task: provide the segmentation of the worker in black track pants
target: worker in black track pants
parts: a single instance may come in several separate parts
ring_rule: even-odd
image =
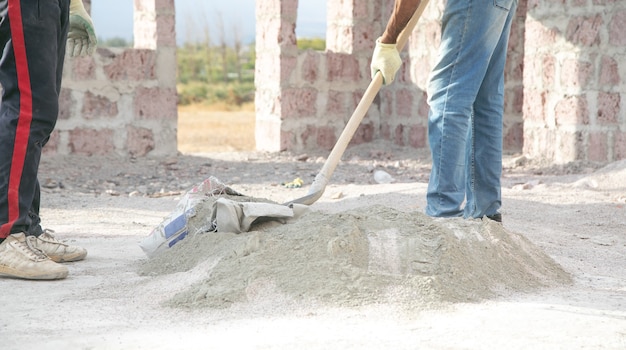
[[[57,120],[63,68],[66,53],[73,57],[93,54],[97,43],[93,23],[81,0],[0,0],[0,44],[3,53],[0,59],[0,83],[2,87],[2,100],[0,104],[0,242],[0,276],[29,279],[59,279],[68,276],[68,269],[61,262],[83,260],[88,252],[83,248],[66,244],[55,238],[51,230],[43,230],[39,218],[40,200],[40,189],[38,179],[38,172],[42,150],[54,129]]]

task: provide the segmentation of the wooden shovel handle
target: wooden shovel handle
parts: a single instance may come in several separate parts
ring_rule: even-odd
[[[312,184],[308,195],[298,200],[292,201],[292,203],[311,204],[321,197],[329,180],[333,173],[347,147],[383,84],[383,78],[381,73],[377,72],[373,78],[356,108],[346,125],[344,129],[326,161]],[[411,34],[429,1],[427,0],[422,0],[418,8],[397,39],[396,46],[399,52],[403,50]]]

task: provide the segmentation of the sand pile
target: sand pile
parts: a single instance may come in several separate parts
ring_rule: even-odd
[[[167,305],[186,308],[206,307],[225,308],[233,304],[257,301],[261,298],[286,298],[297,301],[321,303],[336,306],[355,306],[376,303],[399,304],[414,307],[430,307],[440,303],[477,301],[513,292],[534,290],[540,287],[571,282],[569,274],[523,236],[506,231],[503,226],[489,220],[433,219],[419,212],[406,213],[382,206],[372,206],[334,214],[313,211],[288,224],[269,222],[254,226],[251,232],[240,234],[217,232],[199,234],[185,239],[164,253],[142,263],[140,270],[141,275],[161,276],[173,274],[199,274],[202,279],[184,278],[194,280],[169,298]]]
[[[606,166],[590,174],[583,177],[571,185],[575,187],[601,191],[608,191],[620,193],[626,191],[626,160],[621,160],[609,164]]]

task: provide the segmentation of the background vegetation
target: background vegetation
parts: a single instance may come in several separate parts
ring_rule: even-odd
[[[177,86],[179,97],[179,105],[186,105],[201,104],[209,106],[217,106],[221,109],[235,110],[243,108],[254,103],[254,93],[255,47],[254,43],[245,45],[241,41],[236,39],[228,45],[222,37],[215,45],[210,39],[207,32],[205,39],[201,42],[189,42],[177,48]],[[299,49],[325,50],[325,40],[318,38],[304,38],[298,40],[297,44]],[[113,38],[105,40],[100,40],[103,46],[114,47],[131,47],[132,43],[120,38]]]
[[[209,104],[222,103],[233,106],[241,106],[254,100],[254,74],[255,52],[254,45],[236,45],[232,47],[225,45],[216,46],[199,43],[189,43],[177,49],[177,74],[179,98],[179,103],[185,105],[198,103]]]

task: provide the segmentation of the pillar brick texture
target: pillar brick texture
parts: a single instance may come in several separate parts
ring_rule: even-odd
[[[556,163],[565,163],[578,160],[605,162],[626,158],[624,136],[626,129],[626,111],[622,103],[626,97],[626,86],[624,79],[626,72],[626,42],[623,31],[626,26],[626,2],[597,0],[566,0],[557,2],[529,0],[526,21],[523,86],[524,152],[531,157],[546,158]]]
[[[134,48],[125,49],[99,47],[92,57],[66,58],[62,90],[60,96],[60,115],[55,131],[44,149],[45,153],[62,154],[143,156],[173,155],[177,153],[176,130],[177,124],[176,57],[174,0],[134,0]],[[85,4],[90,7],[90,0]]]

